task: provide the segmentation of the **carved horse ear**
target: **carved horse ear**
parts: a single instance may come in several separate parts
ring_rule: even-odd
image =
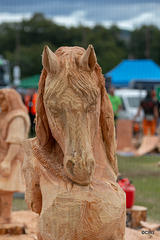
[[[108,159],[112,168],[116,175],[118,174],[118,170],[116,154],[116,144],[115,135],[114,118],[113,109],[110,101],[105,88],[105,87],[104,83],[101,88],[101,106],[100,123],[102,131],[103,140],[107,156]]]
[[[89,45],[86,51],[85,51],[81,57],[80,62],[81,67],[85,70],[93,70],[95,67],[97,60],[96,55],[94,49],[92,45]]]
[[[45,80],[47,75],[47,71],[44,69],[43,69],[41,74],[38,87],[38,91],[36,105],[36,135],[38,139],[41,146],[45,146],[48,142],[51,134],[47,118],[44,106],[43,99],[45,84]]]
[[[43,50],[42,57],[42,63],[43,67],[47,70],[48,73],[53,73],[54,75],[57,71],[58,67],[58,60],[57,56],[53,53],[47,45],[45,45]]]

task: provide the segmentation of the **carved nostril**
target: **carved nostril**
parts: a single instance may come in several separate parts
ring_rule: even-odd
[[[75,165],[71,160],[68,160],[66,166],[68,170],[69,170],[72,175],[74,175],[73,169]]]

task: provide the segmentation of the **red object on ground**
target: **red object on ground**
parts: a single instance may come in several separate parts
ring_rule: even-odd
[[[134,205],[135,199],[135,193],[136,189],[135,189],[134,185],[132,185],[128,178],[124,178],[120,180],[119,179],[118,183],[122,189],[123,189],[126,194],[126,208],[130,208]]]

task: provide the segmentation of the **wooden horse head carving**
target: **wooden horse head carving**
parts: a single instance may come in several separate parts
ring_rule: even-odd
[[[108,161],[116,176],[117,173],[117,163],[115,155],[114,125],[112,108],[105,89],[105,84],[101,69],[97,62],[93,46],[89,45],[86,51],[80,47],[61,47],[54,54],[46,45],[44,48],[42,58],[43,69],[40,80],[37,101],[36,134],[40,148],[43,148],[43,154],[46,150],[52,154],[56,147],[61,154],[61,160],[59,160],[59,167],[62,169],[60,173],[72,181],[81,185],[87,185],[91,182],[95,167],[95,161],[93,153],[93,145],[100,128],[101,136]]]

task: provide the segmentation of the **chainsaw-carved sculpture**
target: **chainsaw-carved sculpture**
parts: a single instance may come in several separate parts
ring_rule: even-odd
[[[0,92],[0,223],[6,223],[10,222],[10,218],[12,207],[12,198],[14,192],[24,192],[24,184],[22,172],[22,164],[24,156],[22,146],[20,141],[28,136],[29,129],[30,123],[28,115],[27,110],[21,99],[21,96],[13,89],[1,89]]]
[[[38,226],[39,230],[38,235],[38,240],[120,240],[124,239],[125,222],[125,197],[123,191],[116,182],[117,174],[117,162],[115,154],[115,147],[114,124],[112,107],[106,92],[104,79],[102,75],[100,66],[98,65],[93,47],[90,44],[87,50],[79,47],[61,47],[54,53],[45,45],[42,57],[43,70],[40,78],[37,101],[36,132],[36,138],[25,141],[24,146],[26,154],[23,167],[25,176],[26,188],[26,201],[29,208],[40,215]]]

